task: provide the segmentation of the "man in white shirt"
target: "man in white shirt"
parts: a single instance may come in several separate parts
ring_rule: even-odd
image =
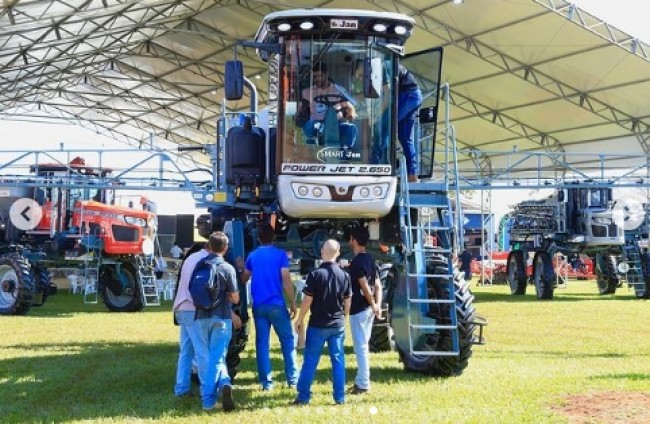
[[[175,241],[171,249],[170,250],[170,256],[175,259],[180,259],[183,253],[183,252],[182,248],[179,247],[177,242]]]

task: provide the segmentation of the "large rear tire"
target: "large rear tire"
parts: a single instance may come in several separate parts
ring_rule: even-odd
[[[137,280],[137,273],[135,267],[129,263],[123,263],[119,268],[114,265],[107,265],[102,267],[100,271],[100,284],[101,292],[104,303],[109,310],[115,312],[137,312],[143,310],[143,304],[140,295],[140,286]]]
[[[523,252],[519,250],[509,252],[507,263],[507,279],[510,286],[512,295],[525,295],[527,286],[526,269]]]
[[[35,292],[35,288],[31,273],[30,264],[25,258],[19,255],[14,254],[0,258],[0,315],[26,315],[33,303]]]
[[[552,300],[553,296],[554,286],[556,278],[550,255],[547,252],[539,251],[535,253],[533,261],[533,280],[536,290],[537,298],[541,300]]]
[[[421,356],[413,355],[406,349],[402,349],[398,344],[397,349],[406,370],[423,373],[434,376],[446,377],[460,375],[467,366],[472,353],[472,347],[474,336],[476,311],[473,305],[474,297],[469,288],[469,283],[464,280],[464,274],[454,267],[453,274],[453,285],[455,293],[455,306],[457,317],[459,341],[459,355],[449,356]],[[453,350],[453,342],[451,330],[439,330],[433,334],[424,335],[422,340],[418,344],[418,350],[449,352]],[[428,290],[430,298],[437,299],[449,299],[448,292],[448,285],[441,278],[430,278],[428,284]],[[449,304],[430,304],[428,316],[435,319],[438,325],[449,325]],[[434,274],[448,274],[448,269],[446,259],[434,258],[427,263],[427,273]]]
[[[382,320],[378,321],[375,317],[372,328],[369,343],[369,350],[374,353],[394,350],[395,346],[392,327],[390,325],[390,306],[392,299],[394,289],[396,269],[392,266],[379,269],[379,274],[382,285]]]

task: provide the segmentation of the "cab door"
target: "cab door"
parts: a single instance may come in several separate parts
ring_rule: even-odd
[[[432,178],[433,170],[439,106],[440,98],[440,87],[443,52],[442,46],[409,54],[400,59],[400,63],[414,75],[422,92],[423,101],[418,114],[418,118],[415,130],[416,152],[419,157],[419,178]]]

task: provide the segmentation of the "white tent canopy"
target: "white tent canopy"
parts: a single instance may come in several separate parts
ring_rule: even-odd
[[[606,151],[635,153],[637,161],[650,153],[648,138],[650,123],[650,47],[563,0],[493,0],[467,1],[459,6],[443,0],[345,0],[319,1],[303,0],[299,6],[369,9],[404,13],[417,20],[414,35],[406,46],[408,53],[438,46],[445,46],[443,81],[449,82],[451,115],[460,148],[472,148],[475,154],[460,157],[462,167],[504,167],[499,155],[479,152],[508,150],[554,152]],[[216,120],[222,109],[223,63],[232,58],[235,42],[253,37],[264,14],[296,6],[289,1],[199,0],[89,0],[83,1],[5,0],[0,7],[0,119],[62,119],[75,122],[129,143],[158,138],[182,145],[204,144],[214,141]],[[251,50],[239,51],[248,75],[258,83],[262,102],[266,99],[265,66]],[[618,167],[635,166],[632,160],[619,159],[608,162]]]

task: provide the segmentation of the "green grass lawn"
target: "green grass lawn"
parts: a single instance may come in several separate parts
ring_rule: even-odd
[[[371,361],[373,392],[362,396],[348,396],[344,406],[333,406],[328,359],[323,357],[314,390],[312,405],[305,407],[287,406],[296,394],[279,383],[274,392],[262,392],[256,381],[253,334],[243,358],[234,393],[238,408],[234,413],[202,412],[198,397],[179,400],[172,395],[177,355],[177,327],[173,327],[169,304],[134,314],[107,313],[102,305],[83,305],[81,296],[60,293],[50,298],[44,308],[33,308],[28,316],[0,316],[0,422],[88,422],[125,423],[154,421],[180,423],[207,422],[232,423],[486,423],[565,423],[568,419],[551,408],[561,404],[568,395],[603,391],[650,392],[650,302],[635,299],[625,287],[615,296],[598,296],[594,282],[570,282],[568,289],[558,289],[553,302],[536,301],[533,294],[522,297],[509,296],[505,286],[475,288],[477,310],[491,322],[486,331],[488,345],[475,347],[468,369],[459,377],[439,380],[404,372],[395,352],[372,355]],[[353,382],[356,364],[348,335],[347,380]],[[281,356],[277,339],[273,336],[272,356],[275,371],[281,370]]]

